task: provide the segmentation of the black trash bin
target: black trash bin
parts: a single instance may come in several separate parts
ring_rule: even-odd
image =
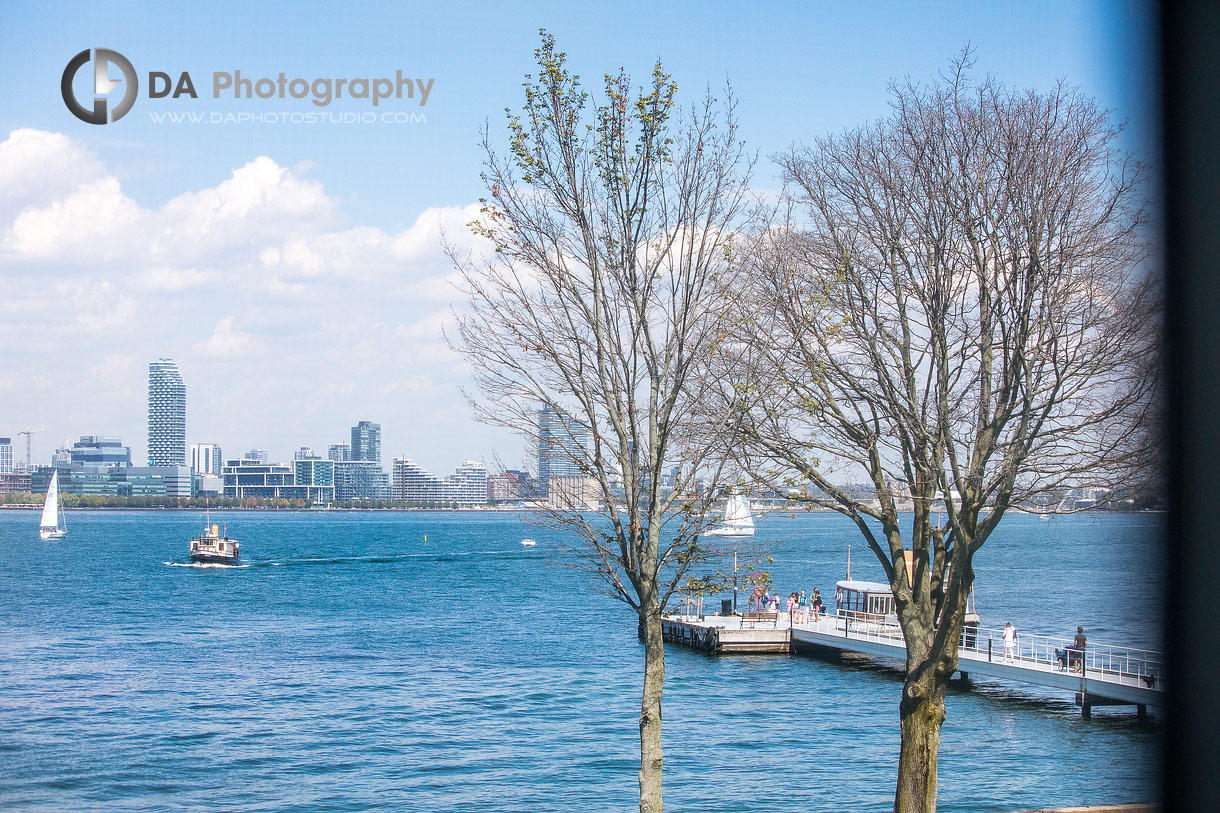
[[[721,615],[726,616],[731,615],[733,610],[732,607],[732,599],[722,599]]]

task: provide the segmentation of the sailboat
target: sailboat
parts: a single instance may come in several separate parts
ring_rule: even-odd
[[[66,534],[66,519],[63,519],[58,500],[58,471],[54,470],[46,495],[40,525],[40,538],[44,540],[63,538]]]
[[[749,504],[744,495],[736,494],[728,497],[726,501],[724,520],[721,524],[705,532],[707,536],[742,537],[755,535],[754,522]]]

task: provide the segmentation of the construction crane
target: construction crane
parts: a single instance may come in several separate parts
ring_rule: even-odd
[[[25,470],[28,472],[32,470],[31,437],[33,434],[50,430],[46,427],[33,429],[27,424],[26,429],[17,433],[18,436],[25,435],[27,439],[27,449]]]

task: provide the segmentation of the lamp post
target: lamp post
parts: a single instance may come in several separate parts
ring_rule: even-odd
[[[737,557],[737,552],[735,549],[734,554],[733,588],[733,612],[737,613],[737,574],[738,570]]]

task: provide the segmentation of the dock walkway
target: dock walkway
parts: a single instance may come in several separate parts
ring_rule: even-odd
[[[1014,657],[1006,659],[1001,630],[978,628],[966,630],[958,655],[959,676],[984,675],[1074,692],[1085,716],[1089,715],[1092,707],[1103,705],[1135,705],[1143,715],[1147,705],[1162,705],[1165,693],[1164,658],[1157,652],[1090,643],[1082,658],[1071,648],[1071,641],[1043,636],[1018,634]],[[774,622],[743,623],[740,615],[666,618],[663,625],[665,641],[715,653],[803,653],[821,650],[851,652],[905,662],[904,638],[896,622],[844,613],[812,622],[789,624],[788,616],[781,612]]]

